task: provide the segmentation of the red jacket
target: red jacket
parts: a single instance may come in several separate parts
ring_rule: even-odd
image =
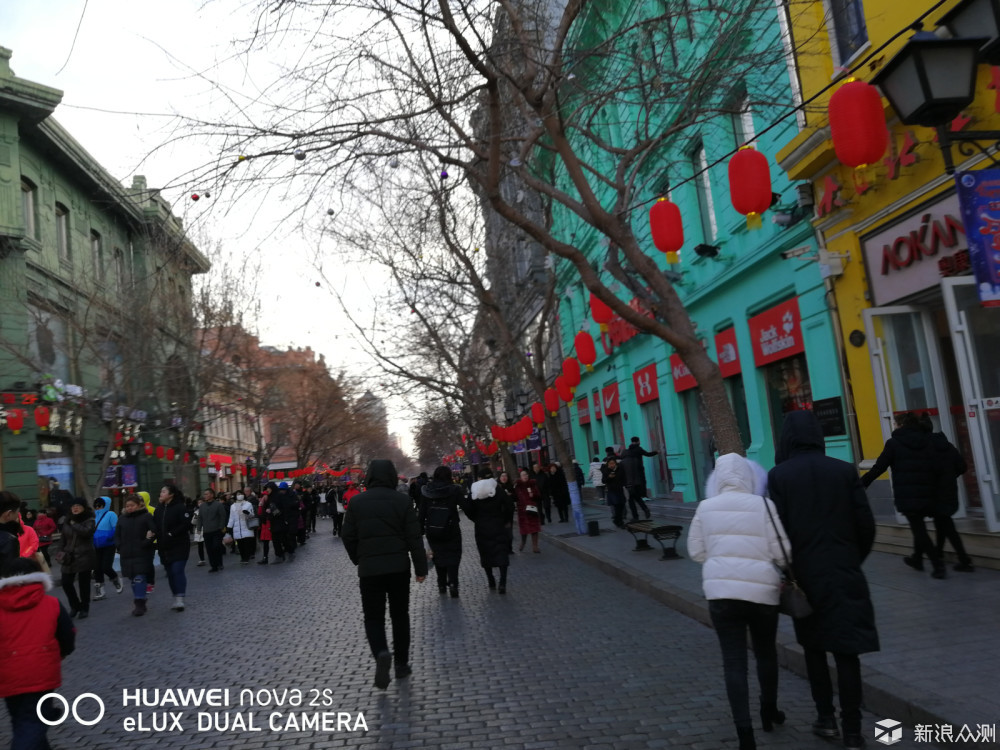
[[[52,586],[50,576],[43,573],[32,573],[0,579],[0,697],[53,690],[61,686],[61,657],[72,651],[75,632],[69,619],[56,598],[45,593]]]
[[[39,547],[46,547],[52,543],[51,537],[57,532],[57,526],[54,520],[44,514],[40,514],[35,523],[34,529],[39,538]],[[49,541],[41,541],[43,536],[49,537]]]

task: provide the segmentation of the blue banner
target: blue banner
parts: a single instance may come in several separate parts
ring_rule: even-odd
[[[980,301],[984,307],[1000,307],[1000,169],[986,169],[974,171],[956,173],[956,186],[969,248],[970,263],[974,274]]]

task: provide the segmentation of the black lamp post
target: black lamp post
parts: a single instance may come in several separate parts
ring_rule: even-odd
[[[993,65],[1000,64],[1000,0],[966,0],[944,15],[939,22],[949,30],[952,37],[959,38],[989,37],[979,51],[980,61]]]
[[[974,144],[986,154],[988,146],[979,145],[980,140],[994,143],[1000,139],[1000,131],[966,131],[951,133],[948,124],[974,100],[976,75],[980,48],[992,40],[985,37],[970,37],[942,39],[929,32],[918,31],[897,54],[872,79],[893,106],[901,122],[908,125],[918,125],[936,128],[947,174],[953,174],[955,170],[951,152],[952,143]],[[960,147],[961,153],[972,154]]]

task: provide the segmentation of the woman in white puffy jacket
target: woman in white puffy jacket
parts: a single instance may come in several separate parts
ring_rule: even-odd
[[[254,531],[249,524],[251,518],[255,517],[255,512],[252,504],[247,500],[242,492],[237,492],[231,507],[227,526],[229,528],[241,557],[241,565],[247,565],[254,558],[256,550],[256,543]]]
[[[785,716],[777,707],[778,667],[776,649],[776,637],[781,576],[777,563],[783,563],[782,544],[787,554],[791,549],[774,505],[766,497],[766,473],[763,468],[732,452],[720,457],[706,487],[706,499],[699,504],[690,528],[687,547],[693,560],[703,563],[703,588],[723,655],[725,683],[741,750],[755,750],[756,746],[750,717],[746,634],[749,629],[756,661],[761,697],[761,717],[763,729],[767,731],[784,722]]]

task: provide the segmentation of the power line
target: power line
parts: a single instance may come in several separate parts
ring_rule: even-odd
[[[83,9],[77,25],[69,52],[65,61],[60,69],[56,73],[57,76],[66,68],[71,58],[86,13],[89,2],[89,0],[85,0]]]

